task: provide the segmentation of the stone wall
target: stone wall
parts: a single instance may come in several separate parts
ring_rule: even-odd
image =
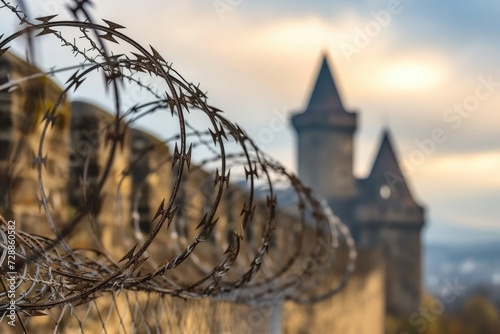
[[[404,224],[398,224],[394,226],[381,225],[366,227],[362,232],[362,236],[363,242],[375,245],[380,245],[383,250],[387,265],[386,283],[385,284],[387,293],[386,300],[387,311],[391,314],[396,316],[407,317],[418,309],[421,303],[422,290],[421,279],[422,274],[421,254],[420,227]]]
[[[311,305],[302,305],[291,302],[286,302],[285,306],[283,323],[284,327],[284,333],[314,333],[371,334],[384,333],[385,319],[385,270],[381,251],[365,250],[359,250],[359,254],[354,275],[349,280],[345,288],[331,298]],[[339,267],[328,278],[321,283],[323,289],[337,283]]]
[[[132,189],[131,175],[126,173],[131,161],[130,135],[126,131],[122,143],[118,144],[111,159],[111,142],[107,140],[107,135],[114,126],[114,117],[102,109],[96,106],[85,102],[76,101],[72,103],[71,120],[71,142],[70,177],[67,190],[70,200],[70,210],[73,214],[86,207],[91,207],[90,212],[79,222],[75,231],[71,234],[70,243],[73,247],[82,248],[93,248],[106,252],[117,261],[128,250],[121,240],[130,238],[131,211],[130,200]],[[101,190],[100,197],[96,199],[93,193],[102,179],[105,172],[108,173]],[[119,125],[122,130],[125,125],[120,121]],[[110,167],[106,169],[110,159]]]
[[[48,209],[55,222],[67,219],[68,196],[66,187],[69,177],[68,162],[70,108],[60,88],[51,80],[40,74],[40,71],[11,54],[6,52],[0,59],[0,82],[15,81],[21,78],[31,76],[30,80],[18,82],[11,90],[0,92],[0,117],[2,121],[0,127],[0,158],[1,208],[7,215],[16,219],[16,227],[30,233],[54,237],[55,235],[50,228],[41,202],[42,196],[39,189],[38,172],[38,163],[43,162],[41,175]],[[54,125],[46,125],[44,117],[47,110],[53,111],[56,118]],[[61,97],[62,101],[55,111],[53,110],[56,100]],[[42,143],[42,134],[46,126],[47,128]],[[37,159],[40,149],[42,159]]]

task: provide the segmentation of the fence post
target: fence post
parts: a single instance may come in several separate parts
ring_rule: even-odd
[[[270,310],[269,329],[269,333],[272,334],[281,334],[283,325],[282,323],[283,313],[283,300],[278,300],[274,303],[272,303],[272,310]]]

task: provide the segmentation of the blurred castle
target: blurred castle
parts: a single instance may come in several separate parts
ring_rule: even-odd
[[[325,198],[334,211],[349,227],[359,247],[370,249],[381,248],[386,266],[385,283],[387,312],[394,315],[407,315],[418,309],[422,293],[421,270],[421,244],[420,233],[424,223],[424,210],[413,198],[401,170],[391,142],[389,131],[384,131],[379,150],[368,178],[357,179],[353,173],[353,136],[357,126],[357,113],[345,110],[325,55],[305,112],[292,116],[292,123],[298,135],[298,174],[302,180]]]
[[[350,226],[359,246],[355,272],[344,289],[333,298],[311,305],[299,305],[289,301],[283,302],[282,311],[273,311],[272,317],[280,316],[283,331],[293,333],[383,333],[386,312],[405,317],[418,309],[421,295],[420,248],[420,231],[423,225],[423,209],[413,200],[397,162],[388,133],[384,134],[380,150],[369,177],[357,180],[352,173],[353,136],[356,126],[356,114],[344,110],[327,62],[324,58],[307,110],[293,117],[293,123],[299,135],[299,176],[328,200],[335,212]],[[41,120],[63,91],[37,69],[7,52],[0,59],[0,84],[30,76],[32,80],[20,80],[12,91],[0,90],[0,214],[17,219],[17,228],[28,233],[51,236],[47,226],[39,222],[46,219],[42,206],[47,206],[59,222],[72,215],[92,189],[105,165],[109,150],[101,136],[114,118],[105,111],[89,103],[64,101],[59,108],[55,126],[45,134],[42,168],[44,189],[48,199],[47,204],[41,198],[35,159],[44,125]],[[80,224],[68,241],[69,246],[101,249],[116,260],[132,247],[124,242],[124,234],[131,236],[136,232],[130,228],[122,228],[114,222],[118,216],[123,227],[135,227],[146,235],[151,231],[150,223],[160,200],[172,185],[169,147],[160,140],[140,130],[129,129],[109,170],[110,175],[103,188],[103,195],[96,204],[88,224]],[[181,317],[165,316],[169,326],[174,326],[177,333],[193,327],[192,323],[207,322],[213,332],[234,331],[234,327],[223,327],[223,323],[229,326],[242,326],[241,315],[249,319],[253,307],[217,302],[215,308],[199,307],[207,301],[187,301]],[[174,233],[157,238],[158,244],[150,248],[150,257],[161,259],[167,251],[178,253],[173,247],[194,236],[194,229],[187,226],[189,221],[198,222],[203,212],[180,206],[178,219],[173,225]],[[199,185],[214,178],[201,169],[193,169],[179,196],[202,206],[206,200],[199,191]],[[238,195],[224,199],[219,212],[221,224],[229,225],[240,215]],[[133,323],[130,318],[111,317],[106,325],[109,332],[117,332],[124,323]],[[51,328],[49,317],[37,317],[30,322],[31,328]],[[91,312],[85,327],[100,326],[98,314]],[[277,216],[287,226],[294,226],[294,217],[279,212]],[[154,301],[155,296],[143,294],[133,297],[145,305]],[[215,231],[212,241],[223,245],[228,241],[226,236]],[[331,277],[320,284],[327,287],[334,285],[339,276],[333,271]],[[129,166],[146,148],[151,152],[147,158]],[[199,261],[207,261],[222,255],[207,253]],[[78,326],[67,320],[66,331],[78,330]],[[112,302],[103,295],[100,305],[105,308]],[[245,231],[258,240],[261,230]],[[190,272],[181,272],[182,279],[189,279]],[[314,234],[310,233],[310,247],[314,247]],[[175,298],[167,296],[169,303],[175,303]],[[270,330],[259,327],[255,331],[260,332]],[[159,318],[150,321],[161,323]],[[80,177],[86,172],[85,181]]]

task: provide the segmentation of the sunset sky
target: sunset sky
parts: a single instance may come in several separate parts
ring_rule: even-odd
[[[94,16],[108,19],[126,26],[128,34],[144,45],[152,44],[189,81],[201,84],[201,89],[208,92],[210,103],[226,111],[228,117],[242,125],[271,154],[295,171],[295,135],[288,121],[290,114],[305,109],[323,52],[327,54],[346,108],[359,112],[355,148],[355,175],[363,178],[371,168],[384,126],[390,128],[396,148],[415,197],[427,208],[426,241],[453,243],[500,240],[500,43],[500,2],[496,0],[419,0],[383,1],[375,0],[353,1],[252,1],[246,0],[196,1],[192,0],[174,1],[96,1]],[[33,16],[44,16],[63,9],[63,0],[43,0],[31,8]],[[47,67],[57,65],[57,49],[44,49],[40,62]],[[0,31],[13,31],[16,22],[0,10]],[[262,136],[262,129],[269,129],[271,123],[281,125],[271,139]],[[161,122],[142,124],[158,135],[162,134]],[[434,130],[444,132],[446,139],[431,143]]]

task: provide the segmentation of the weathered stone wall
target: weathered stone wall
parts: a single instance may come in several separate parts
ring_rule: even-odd
[[[11,110],[12,98],[12,94],[4,90],[0,92],[0,207],[4,210],[8,210],[11,191],[10,180],[10,170],[11,166],[10,159],[10,154],[12,143],[14,129],[13,128],[13,116]],[[5,57],[0,57],[0,85],[8,82],[12,69],[11,62]]]
[[[382,256],[380,251],[366,250],[360,250],[355,273],[349,280],[345,288],[331,298],[311,305],[301,305],[291,302],[286,302],[285,306],[283,323],[284,327],[284,333],[334,333],[371,334],[384,333],[385,317],[385,273]],[[338,282],[338,273],[341,268],[337,268],[327,279],[322,282],[318,290],[327,288]]]
[[[422,288],[421,241],[420,232],[423,225],[423,209],[410,203],[404,203],[397,197],[386,200],[373,196],[374,200],[367,203],[361,203],[356,209],[356,219],[360,223],[359,238],[359,244],[365,247],[380,247],[383,251],[387,269],[386,280],[386,304],[387,312],[396,316],[408,317],[412,313],[419,308],[421,302]]]
[[[107,140],[107,134],[114,130],[114,117],[105,111],[94,105],[76,101],[72,103],[71,120],[71,175],[67,191],[70,197],[71,211],[75,212],[91,204],[92,209],[83,219],[71,235],[70,244],[74,247],[94,248],[105,252],[116,261],[128,250],[122,241],[129,238],[131,234],[130,225],[131,212],[130,199],[132,188],[131,176],[126,173],[131,159],[130,136],[126,131],[121,143],[116,146],[109,170],[98,199],[94,202],[93,192],[105,173],[111,152],[111,142]],[[120,129],[123,130],[124,124],[120,123]]]
[[[341,200],[355,197],[357,192],[355,180],[352,173],[353,169],[353,140],[352,131],[345,130],[336,132],[326,129],[306,129],[301,131],[298,140],[298,154],[299,174],[304,183],[312,188],[325,198],[330,199]]]
[[[30,233],[55,237],[48,224],[40,201],[42,197],[39,189],[38,170],[35,158],[39,156],[39,148],[43,157],[42,174],[43,189],[48,200],[48,209],[55,222],[66,220],[68,203],[66,186],[69,175],[68,169],[69,123],[70,107],[63,95],[61,105],[54,112],[57,117],[53,126],[49,125],[43,140],[43,145],[40,149],[43,130],[47,123],[43,121],[46,111],[52,110],[62,91],[55,83],[45,76],[40,75],[40,71],[11,54],[6,52],[0,59],[0,82],[7,82],[7,77],[14,81],[24,77],[33,76],[29,80],[18,82],[9,92],[1,91],[0,96],[0,113],[2,121],[0,131],[1,140],[0,157],[0,175],[3,198],[1,202],[2,209],[6,214],[16,219],[16,227]]]
[[[422,290],[421,275],[422,277],[420,228],[417,226],[412,226],[408,224],[398,224],[395,226],[389,226],[380,224],[376,226],[366,227],[362,232],[362,239],[366,244],[379,245],[383,250],[387,270],[385,286],[387,291],[386,302],[387,311],[393,315],[406,317],[417,310],[421,303]]]
[[[172,185],[171,184],[172,175],[171,168],[172,163],[168,146],[157,138],[137,129],[129,129],[131,136],[131,173],[133,184],[133,190],[129,199],[131,203],[131,209],[135,214],[131,222],[134,228],[148,234],[153,227],[151,223],[152,216],[158,208],[163,198],[168,203]]]

